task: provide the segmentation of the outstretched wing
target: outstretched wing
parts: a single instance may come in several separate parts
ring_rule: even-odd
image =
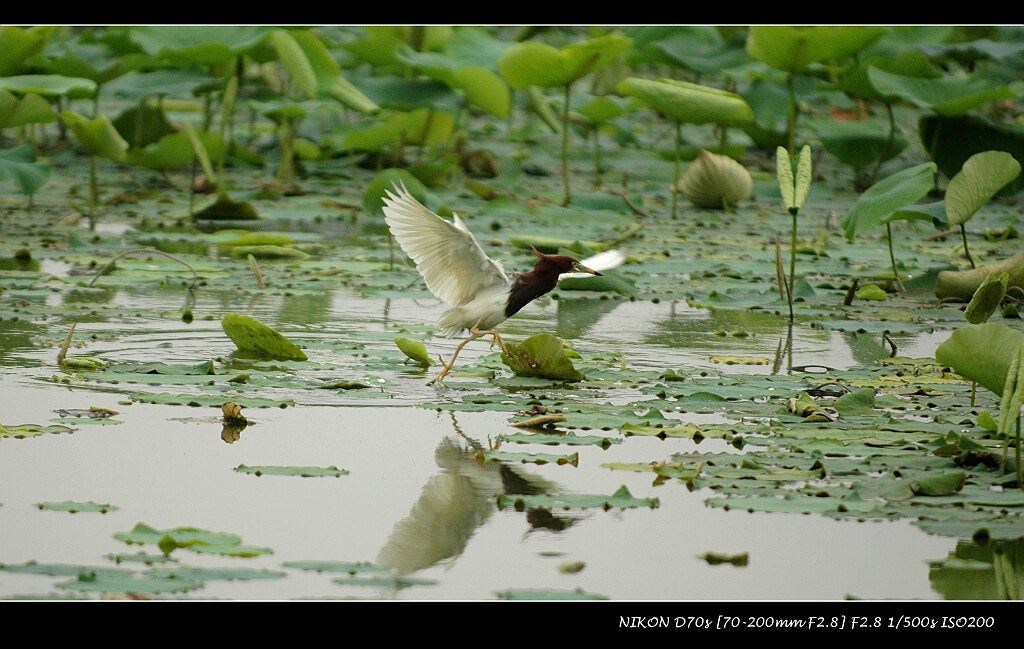
[[[454,215],[453,223],[443,219],[416,200],[403,184],[394,185],[394,193],[386,191],[383,199],[385,219],[399,245],[415,263],[429,290],[438,298],[454,307],[463,306],[482,290],[496,286],[506,286],[510,281],[501,265],[487,256],[479,244],[459,217]]]

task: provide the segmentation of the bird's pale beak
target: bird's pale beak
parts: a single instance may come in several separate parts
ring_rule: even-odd
[[[597,276],[602,276],[601,273],[587,267],[581,265],[577,265],[576,271],[591,274]]]

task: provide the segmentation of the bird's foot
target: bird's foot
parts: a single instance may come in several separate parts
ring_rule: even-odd
[[[506,352],[506,346],[498,332],[489,330],[480,330],[473,326],[470,331],[476,336],[481,336],[488,335],[492,336],[492,340],[490,344],[490,349],[493,350],[494,346],[498,345],[502,352]]]
[[[446,366],[441,372],[425,385],[432,385],[441,383],[446,375],[449,373],[450,368]]]

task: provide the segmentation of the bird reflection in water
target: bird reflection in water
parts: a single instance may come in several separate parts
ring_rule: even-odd
[[[454,413],[450,413],[457,435],[444,438],[435,450],[435,460],[442,471],[429,479],[407,517],[397,523],[383,548],[378,553],[375,564],[392,569],[399,575],[411,573],[460,556],[475,532],[487,521],[497,508],[496,494],[532,495],[552,492],[557,486],[545,479],[527,474],[502,462],[480,461],[477,456],[485,450],[480,444],[464,435],[457,423]],[[540,528],[557,531],[567,528],[570,523],[558,519],[547,512],[540,513],[532,510],[526,514],[532,529]]]

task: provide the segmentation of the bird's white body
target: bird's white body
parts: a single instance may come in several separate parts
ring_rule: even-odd
[[[620,265],[625,259],[625,254],[617,251],[604,252],[581,263],[569,256],[547,256],[535,251],[539,259],[532,272],[521,275],[506,273],[500,263],[488,257],[461,219],[455,214],[452,221],[445,220],[417,201],[403,184],[397,184],[392,191],[385,191],[383,212],[390,231],[406,254],[414,261],[429,290],[451,307],[441,317],[439,323],[442,333],[449,338],[469,329],[471,337],[459,345],[441,373],[434,381],[440,381],[449,372],[459,352],[469,339],[491,334],[504,352],[505,346],[494,328],[531,301],[550,290],[564,277],[594,275],[596,271]]]
[[[473,327],[483,330],[490,330],[506,320],[505,309],[508,298],[508,287],[495,285],[481,290],[475,297],[465,304],[450,309],[443,314],[439,321],[439,325],[443,334],[447,337],[451,338],[463,330]]]

